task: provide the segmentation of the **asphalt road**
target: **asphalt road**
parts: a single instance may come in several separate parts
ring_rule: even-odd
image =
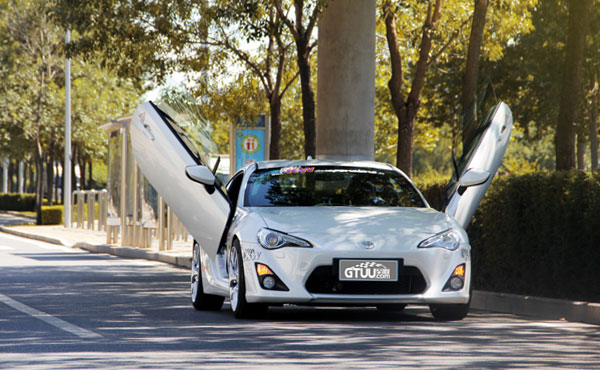
[[[445,368],[477,369],[494,368],[551,368],[600,369],[600,326],[557,321],[540,321],[515,316],[473,312],[463,322],[435,323],[425,307],[408,308],[402,313],[385,314],[369,308],[273,308],[267,317],[255,320],[235,320],[226,304],[220,312],[197,312],[190,305],[188,295],[188,271],[155,262],[122,259],[107,255],[95,254],[16,237],[0,233],[0,369],[86,369],[103,368],[118,369],[258,368]]]

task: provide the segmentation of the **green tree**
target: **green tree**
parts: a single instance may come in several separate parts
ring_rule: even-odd
[[[312,86],[311,55],[312,51],[316,45],[316,40],[313,40],[313,31],[322,12],[325,5],[325,0],[306,1],[304,0],[294,0],[287,3],[281,0],[272,0],[280,16],[292,35],[296,45],[297,63],[301,83],[302,105],[304,128],[304,155],[315,157],[316,153],[316,133],[315,100]]]
[[[52,93],[56,90],[56,78],[61,69],[59,29],[50,21],[51,3],[35,0],[28,2],[3,2],[1,6],[5,10],[0,17],[0,33],[9,46],[9,52],[15,52],[12,58],[13,64],[8,66],[6,73],[10,75],[5,83],[9,83],[4,89],[11,91],[11,98],[20,100],[8,102],[13,113],[12,123],[21,126],[25,137],[35,143],[34,152],[36,167],[36,201],[37,223],[41,225],[41,209],[43,198],[43,189],[42,174],[44,167],[44,158],[48,140],[52,140],[52,134],[57,123],[51,119],[56,116],[57,102],[57,94]]]
[[[423,2],[413,1],[388,1],[381,2],[381,19],[385,27],[378,26],[378,32],[384,33],[388,42],[390,72],[389,85],[392,104],[397,117],[397,165],[408,172],[412,171],[413,161],[411,157],[416,137],[422,137],[426,146],[433,150],[439,132],[424,127],[440,127],[447,124],[454,128],[443,131],[452,135],[451,142],[459,135],[462,112],[458,109],[463,95],[472,96],[468,91],[465,95],[461,89],[466,68],[472,73],[479,70],[475,62],[467,66],[468,47],[476,48],[476,42],[469,42],[469,25],[474,23],[474,0],[434,1]],[[472,56],[472,60],[482,60],[486,62],[496,62],[502,59],[506,47],[531,30],[531,12],[537,0],[495,0],[488,3],[479,59]],[[471,76],[470,89],[478,82]],[[402,34],[396,33],[396,28],[402,28]]]
[[[270,110],[271,123],[269,158],[279,160],[281,149],[281,102],[288,89],[297,77],[297,73],[290,68],[288,61],[290,50],[291,42],[287,40],[283,31],[284,23],[280,14],[271,6],[260,2],[228,1],[225,5],[221,5],[211,11],[216,12],[213,18],[215,31],[206,38],[208,44],[218,48],[224,53],[243,64],[260,82],[265,93]],[[241,30],[247,41],[259,43],[258,52],[251,53],[243,48],[237,40],[230,36],[232,26],[236,26],[235,30]]]
[[[272,158],[280,157],[281,113],[281,99],[296,77],[296,72],[288,67],[288,57],[291,41],[287,40],[280,17],[269,1],[175,1],[141,1],[133,3],[98,0],[73,5],[69,0],[61,0],[57,12],[83,35],[74,45],[74,51],[88,55],[101,50],[106,59],[106,63],[117,67],[122,76],[138,77],[144,74],[155,81],[161,81],[165,74],[178,71],[196,74],[195,89],[200,97],[211,99],[210,93],[216,89],[207,88],[210,83],[219,84],[238,75],[235,71],[239,66],[254,74],[265,92],[271,115],[271,141],[270,154]],[[216,79],[212,81],[203,81],[209,74]],[[219,76],[215,77],[214,71],[220,72]]]
[[[581,92],[581,81],[583,70],[582,66],[590,16],[595,0],[568,0],[569,16],[565,60],[564,64],[557,127],[555,135],[556,157],[556,170],[566,170],[575,168],[575,147],[576,129],[575,124],[577,116]]]

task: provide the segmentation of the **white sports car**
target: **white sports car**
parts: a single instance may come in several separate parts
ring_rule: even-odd
[[[432,209],[410,180],[398,169],[388,164],[373,162],[339,162],[320,160],[286,161],[269,161],[249,164],[233,175],[225,187],[207,166],[211,144],[207,132],[189,129],[199,124],[186,110],[159,103],[145,102],[136,110],[130,126],[133,152],[143,173],[194,236],[191,293],[192,305],[199,310],[220,310],[226,296],[236,317],[244,317],[264,311],[272,304],[375,306],[383,310],[400,310],[408,304],[427,304],[436,320],[460,320],[467,314],[470,300],[471,250],[465,229],[502,160],[512,130],[512,114],[504,103],[499,103],[465,143],[465,150],[456,167],[456,173],[448,188],[445,213]]]

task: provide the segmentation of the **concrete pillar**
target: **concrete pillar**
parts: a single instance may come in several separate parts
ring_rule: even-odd
[[[8,174],[9,160],[8,158],[4,158],[2,161],[3,177],[2,192],[4,193],[8,193]]]
[[[376,0],[333,0],[328,2],[319,24],[317,107],[316,138],[316,154],[318,159],[347,160],[372,160],[374,156],[375,65]]]

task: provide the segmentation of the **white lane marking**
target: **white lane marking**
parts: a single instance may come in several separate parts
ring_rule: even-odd
[[[0,246],[0,250],[13,250],[14,248],[6,246]]]
[[[60,329],[85,339],[91,339],[102,338],[102,335],[93,332],[74,325],[65,321],[33,308],[19,302],[5,295],[0,294],[0,301],[13,308],[43,321]]]

